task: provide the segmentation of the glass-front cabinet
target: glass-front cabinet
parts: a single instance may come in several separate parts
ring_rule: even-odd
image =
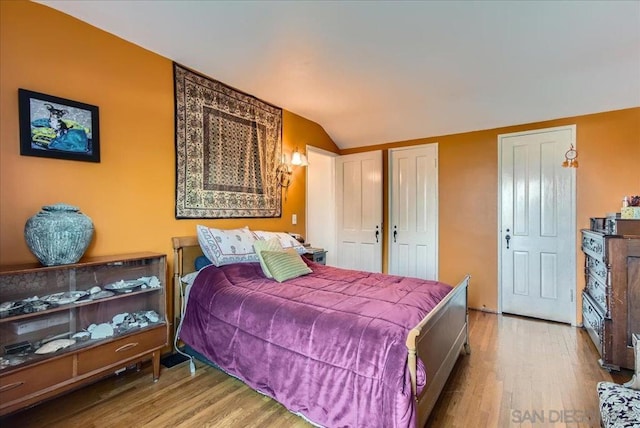
[[[152,359],[154,380],[159,376],[160,351],[168,342],[168,324],[166,318],[166,255],[151,253],[137,253],[124,255],[87,258],[75,264],[47,267],[36,264],[0,267],[0,414],[9,413],[90,381],[141,361]]]

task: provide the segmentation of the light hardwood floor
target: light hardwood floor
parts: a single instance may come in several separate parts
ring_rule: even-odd
[[[595,385],[600,380],[627,381],[631,374],[627,371],[611,375],[597,365],[597,352],[584,330],[565,325],[516,317],[470,311],[470,338],[472,354],[460,358],[428,422],[428,427],[599,427],[598,406]],[[275,402],[251,390],[239,381],[201,363],[193,377],[189,375],[188,362],[168,369],[163,367],[158,383],[152,383],[150,365],[138,372],[129,371],[0,420],[1,427],[286,427],[307,427],[312,426]]]

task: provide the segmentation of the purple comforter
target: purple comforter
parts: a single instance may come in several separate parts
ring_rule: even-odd
[[[275,399],[294,412],[299,412],[314,423],[331,427],[406,427],[415,425],[415,411],[407,365],[407,351],[405,343],[408,330],[414,326],[451,290],[450,286],[432,281],[334,268],[307,262],[313,270],[312,274],[281,283],[265,278],[258,262],[204,268],[198,275],[191,289],[180,336],[184,342],[229,373],[237,376],[253,388]]]

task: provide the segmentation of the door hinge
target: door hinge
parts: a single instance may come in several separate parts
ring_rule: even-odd
[[[574,291],[572,290],[570,290],[570,301],[573,302],[574,302]]]

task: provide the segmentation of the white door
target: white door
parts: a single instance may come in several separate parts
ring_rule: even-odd
[[[561,167],[566,150],[576,143],[576,127],[574,125],[499,136],[500,162],[500,254],[501,311],[509,313],[574,324],[576,319],[575,288],[576,257],[575,196],[575,169]]]
[[[337,258],[335,232],[335,184],[334,161],[336,154],[307,145],[307,154],[308,164],[307,168],[306,211],[306,241],[315,247],[326,249],[326,265],[336,266]]]
[[[373,272],[381,272],[382,268],[381,252],[382,242],[382,151],[374,151],[336,157],[336,177],[337,241],[337,266],[345,268]]]
[[[390,245],[390,273],[394,274],[435,280],[438,276],[437,268],[438,264],[437,255],[438,242],[437,238],[438,216],[438,173],[437,166],[438,144],[432,144],[415,148],[390,150],[390,229],[389,233]]]

